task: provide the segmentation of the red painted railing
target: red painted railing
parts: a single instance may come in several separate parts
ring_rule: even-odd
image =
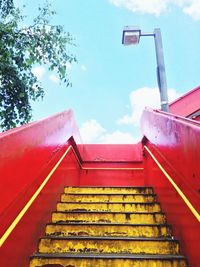
[[[30,207],[22,217],[20,214],[24,213],[24,209],[32,198],[35,193],[45,180],[58,161],[73,141],[72,135],[77,142],[80,141],[78,132],[72,111],[69,110],[38,122],[14,129],[0,135],[1,152],[0,157],[0,175],[1,179],[0,190],[0,216],[1,220],[0,227],[0,266],[18,266],[23,267],[28,266],[29,257],[37,247],[38,237],[43,234],[45,222],[50,221],[51,211],[53,210],[65,185],[79,185],[80,170],[75,156],[71,150],[69,152],[54,173],[40,194],[33,202]],[[68,170],[68,175],[66,178],[66,165]]]
[[[200,170],[199,166],[200,160],[200,123],[187,119],[166,113],[147,109],[143,112],[142,121],[142,128],[144,136],[143,142],[147,149],[145,149],[145,163],[144,161],[145,170],[146,184],[154,186],[163,208],[167,215],[169,223],[173,225],[174,234],[180,242],[183,252],[189,259],[190,266],[198,267],[200,260],[199,248],[200,230],[200,179]],[[178,186],[180,192],[173,186],[173,182]],[[186,200],[181,196],[180,191],[185,196]],[[172,184],[169,180],[172,179]],[[162,171],[163,166],[164,172]]]
[[[199,86],[194,89],[188,92],[182,96],[171,103],[170,102],[169,109],[170,107],[170,112],[176,115],[187,117],[192,116],[195,112],[200,111],[200,86]]]

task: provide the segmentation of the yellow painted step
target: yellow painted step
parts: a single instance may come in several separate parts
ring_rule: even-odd
[[[147,238],[140,238],[100,237],[55,237],[51,237],[41,238],[39,244],[39,253],[126,253],[155,254],[179,254],[179,245],[177,240],[156,238],[157,239]]]
[[[76,224],[72,224],[61,223],[57,224],[48,224],[46,227],[46,235],[67,236],[114,236],[137,237],[170,237],[172,233],[170,225],[146,225],[114,224],[82,224],[80,223]]]
[[[71,266],[76,267],[92,267],[96,266],[101,267],[188,267],[187,263],[184,257],[180,256],[163,255],[162,257],[150,255],[151,256],[141,255],[116,255],[111,257],[110,255],[105,255],[101,256],[97,255],[94,256],[82,254],[73,257],[72,255],[65,254],[55,255],[51,254],[49,255],[45,255],[37,254],[34,258],[33,256],[30,263],[30,267],[41,267],[48,264],[53,266],[57,265],[61,267],[67,267]]]
[[[120,223],[141,224],[152,224],[156,223],[158,224],[162,224],[166,223],[166,217],[164,213],[135,213],[107,212],[53,212],[52,215],[52,221],[53,223],[58,222],[92,222],[116,223]]]
[[[126,193],[133,194],[153,194],[153,188],[151,187],[65,187],[64,191],[66,194],[69,193],[74,193],[93,194],[128,194]]]
[[[155,202],[156,203],[85,203],[87,202],[79,203],[62,203],[62,202],[57,204],[57,211],[101,211],[120,212],[160,212],[161,210],[160,204]]]
[[[61,202],[138,202],[136,203],[143,202],[154,202],[156,199],[155,195],[151,194],[127,194],[129,195],[123,194],[115,194],[117,195],[111,194],[62,194],[61,197]]]

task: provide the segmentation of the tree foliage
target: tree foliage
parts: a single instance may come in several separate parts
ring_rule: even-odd
[[[12,13],[12,12],[14,9],[14,5],[13,0],[0,0],[0,16],[4,18],[11,13]]]
[[[0,0],[0,87],[0,124],[2,129],[5,130],[21,125],[30,121],[32,115],[31,100],[35,101],[44,97],[44,90],[34,74],[33,75],[32,69],[35,64],[43,64],[47,65],[50,71],[56,71],[58,76],[67,86],[71,86],[67,73],[67,63],[71,63],[76,61],[75,56],[67,51],[67,46],[74,45],[72,36],[64,31],[63,27],[59,25],[51,25],[50,20],[55,13],[48,3],[43,7],[39,7],[38,15],[34,19],[32,24],[28,26],[24,26],[25,18],[19,9],[14,7],[13,0]]]

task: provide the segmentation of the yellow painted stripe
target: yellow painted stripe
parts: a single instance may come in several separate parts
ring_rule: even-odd
[[[176,184],[171,177],[165,170],[155,157],[152,153],[147,146],[144,146],[144,147],[153,159],[159,168],[170,182],[181,197],[190,210],[198,221],[200,222],[200,215],[193,206],[188,199],[181,190]]]
[[[52,175],[60,164],[64,158],[70,150],[73,147],[70,145],[62,156],[56,164],[48,175],[43,182],[39,187],[37,190],[30,199],[21,211],[17,216],[10,226],[8,228],[0,239],[0,247],[1,247],[12,232],[16,226],[22,218],[26,212],[29,208],[40,193],[51,177]]]

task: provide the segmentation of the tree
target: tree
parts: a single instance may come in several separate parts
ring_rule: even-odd
[[[0,87],[0,126],[4,130],[10,129],[28,122],[31,120],[32,112],[30,101],[35,101],[44,97],[44,90],[34,74],[33,75],[32,69],[35,64],[43,64],[47,65],[50,71],[56,71],[60,80],[64,82],[67,86],[71,86],[67,72],[67,63],[76,62],[76,57],[72,54],[67,52],[67,46],[73,45],[73,39],[70,33],[66,33],[61,25],[51,25],[50,22],[55,13],[47,2],[44,7],[39,7],[39,13],[34,19],[32,24],[28,26],[23,26],[25,19],[20,10],[13,5],[13,0],[0,0]]]

